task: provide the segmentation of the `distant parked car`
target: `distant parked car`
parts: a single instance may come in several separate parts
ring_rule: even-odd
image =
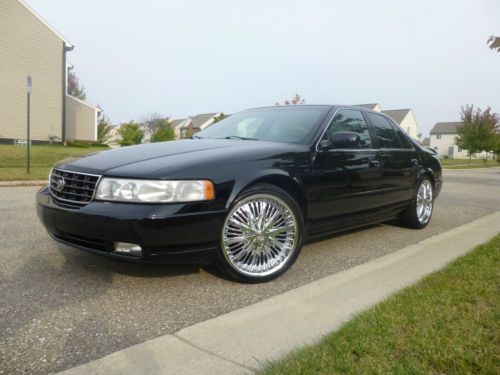
[[[434,200],[442,188],[441,166],[435,155],[412,140],[387,116],[361,107],[302,105],[251,109],[235,114],[196,134],[192,139],[126,147],[58,163],[52,168],[49,185],[37,193],[38,214],[51,236],[56,240],[100,255],[143,262],[176,263],[214,263],[231,277],[244,282],[261,282],[273,279],[283,273],[295,262],[305,240],[356,227],[397,218],[405,225],[414,228],[424,228],[431,218]]]

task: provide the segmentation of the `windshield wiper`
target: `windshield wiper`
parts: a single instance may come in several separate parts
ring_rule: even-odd
[[[194,139],[202,139],[204,138],[196,135],[194,135],[189,138]]]
[[[227,136],[223,138],[226,139],[232,139],[249,140],[257,140],[255,141],[259,140],[256,138],[244,137],[232,135],[233,136]]]

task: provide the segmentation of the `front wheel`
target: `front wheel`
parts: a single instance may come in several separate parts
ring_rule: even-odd
[[[293,198],[285,191],[273,185],[265,184],[259,184],[244,191],[231,208],[225,220],[222,231],[220,248],[217,255],[217,265],[233,278],[240,281],[253,283],[268,281],[277,277],[286,271],[294,263],[298,256],[302,246],[303,220],[299,207]]]
[[[420,181],[414,198],[411,203],[401,216],[401,222],[406,226],[417,229],[424,228],[429,223],[433,210],[434,195],[433,194],[433,185],[429,177],[424,176]]]

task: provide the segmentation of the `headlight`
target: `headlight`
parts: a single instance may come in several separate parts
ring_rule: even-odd
[[[184,202],[205,201],[214,199],[214,188],[212,182],[205,180],[181,180],[177,181],[165,180],[143,180],[110,178],[102,178],[99,183],[95,198],[98,200],[110,201],[131,202],[165,203],[176,202]]]

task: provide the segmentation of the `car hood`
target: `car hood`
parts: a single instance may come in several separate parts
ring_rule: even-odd
[[[204,166],[217,165],[239,162],[252,161],[269,158],[283,154],[300,151],[306,151],[307,147],[303,145],[247,140],[213,139],[191,139],[186,140],[163,142],[124,147],[87,155],[82,157],[63,160],[54,167],[73,171],[119,177],[152,178],[166,178],[170,177],[180,170],[185,170],[189,168],[198,170]]]

